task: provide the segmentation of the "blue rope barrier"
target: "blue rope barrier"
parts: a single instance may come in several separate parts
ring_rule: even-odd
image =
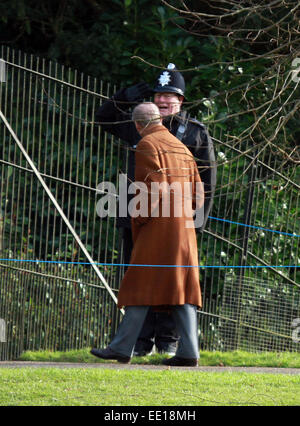
[[[201,268],[300,268],[300,265],[161,265],[139,264],[112,263],[102,263],[94,262],[93,264],[100,266],[123,266],[146,267],[166,267],[173,268],[177,267],[188,268],[192,268],[196,267]],[[211,216],[207,217],[211,219],[237,225],[274,233],[285,235],[287,236],[299,238],[300,235],[285,232],[274,230],[252,225],[249,225],[238,222],[228,220]],[[0,259],[0,261],[21,262],[45,263],[60,264],[87,265],[91,265],[91,262],[79,262],[57,261],[36,260],[24,259]]]
[[[284,232],[270,229],[257,226],[244,224],[239,222],[232,221],[220,218],[212,217],[213,216],[208,216],[208,218],[215,220],[224,222],[228,223],[242,226],[254,229],[262,230],[263,231],[275,233],[298,238],[300,237],[300,235]]]
[[[136,264],[114,263],[104,263],[94,262],[95,265],[102,266],[125,266],[142,267],[173,268],[177,267],[188,268],[196,268],[194,267],[201,268],[300,268],[300,265],[168,265]],[[82,262],[60,261],[34,260],[27,259],[0,259],[0,261],[19,262],[45,263],[52,264],[61,264],[84,265],[91,265],[91,262]]]

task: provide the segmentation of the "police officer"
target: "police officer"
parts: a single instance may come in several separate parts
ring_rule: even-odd
[[[129,184],[134,181],[134,149],[141,138],[136,129],[134,123],[130,121],[131,117],[130,111],[133,106],[154,94],[154,102],[158,107],[165,127],[188,147],[196,160],[205,191],[204,220],[199,231],[203,230],[212,206],[213,198],[216,182],[215,156],[212,142],[204,125],[195,119],[190,118],[185,111],[181,111],[185,90],[185,82],[183,76],[176,68],[174,64],[170,64],[159,75],[153,90],[145,83],[140,83],[128,88],[122,89],[113,95],[111,99],[103,103],[96,113],[96,122],[99,122],[104,130],[126,142],[129,149],[127,178]],[[141,356],[151,353],[154,344],[159,352],[174,355],[176,351],[176,343],[178,339],[175,324],[171,315],[166,312],[155,312],[150,309],[142,330],[135,346],[134,355]],[[124,264],[129,264],[132,249],[131,224],[130,216],[123,218],[118,218],[117,225],[122,231],[124,259]]]

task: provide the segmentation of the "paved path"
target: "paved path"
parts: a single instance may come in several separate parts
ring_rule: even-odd
[[[177,370],[198,371],[199,373],[210,372],[225,372],[229,373],[234,372],[259,373],[282,374],[300,374],[300,368],[284,368],[262,367],[224,367],[218,366],[180,367],[170,367],[159,365],[122,364],[120,363],[78,363],[56,362],[45,362],[11,361],[0,361],[0,368],[78,368],[96,368],[100,369],[106,368],[110,369],[145,370]]]

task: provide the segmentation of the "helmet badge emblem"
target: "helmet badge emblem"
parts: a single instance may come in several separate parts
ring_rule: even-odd
[[[169,72],[166,71],[162,73],[159,78],[159,83],[161,86],[165,86],[166,85],[171,81],[171,77],[169,73]]]

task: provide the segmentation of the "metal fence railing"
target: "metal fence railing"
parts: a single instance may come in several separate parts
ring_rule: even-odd
[[[104,181],[113,182],[118,189],[118,174],[126,169],[126,146],[101,130],[93,121],[95,110],[116,88],[60,65],[2,47],[1,57],[5,62],[6,83],[0,83],[0,109],[66,216],[69,228],[55,207],[21,151],[5,123],[1,120],[0,135],[0,360],[17,358],[22,351],[43,349],[64,350],[107,344],[118,325],[120,315],[111,296],[96,270],[91,267],[86,255],[70,229],[77,234],[112,292],[117,295],[122,268],[110,264],[122,263],[122,244],[114,218],[101,218],[96,215],[97,185]],[[205,303],[199,317],[201,348],[209,350],[286,350],[299,351],[299,342],[294,337],[292,322],[300,317],[299,298],[299,266],[300,262],[299,243],[300,226],[299,215],[299,170],[292,164],[283,165],[266,150],[261,156],[244,141],[233,146],[217,128],[210,128],[218,159],[218,181],[213,210],[205,231],[198,235],[199,242],[200,278]]]

